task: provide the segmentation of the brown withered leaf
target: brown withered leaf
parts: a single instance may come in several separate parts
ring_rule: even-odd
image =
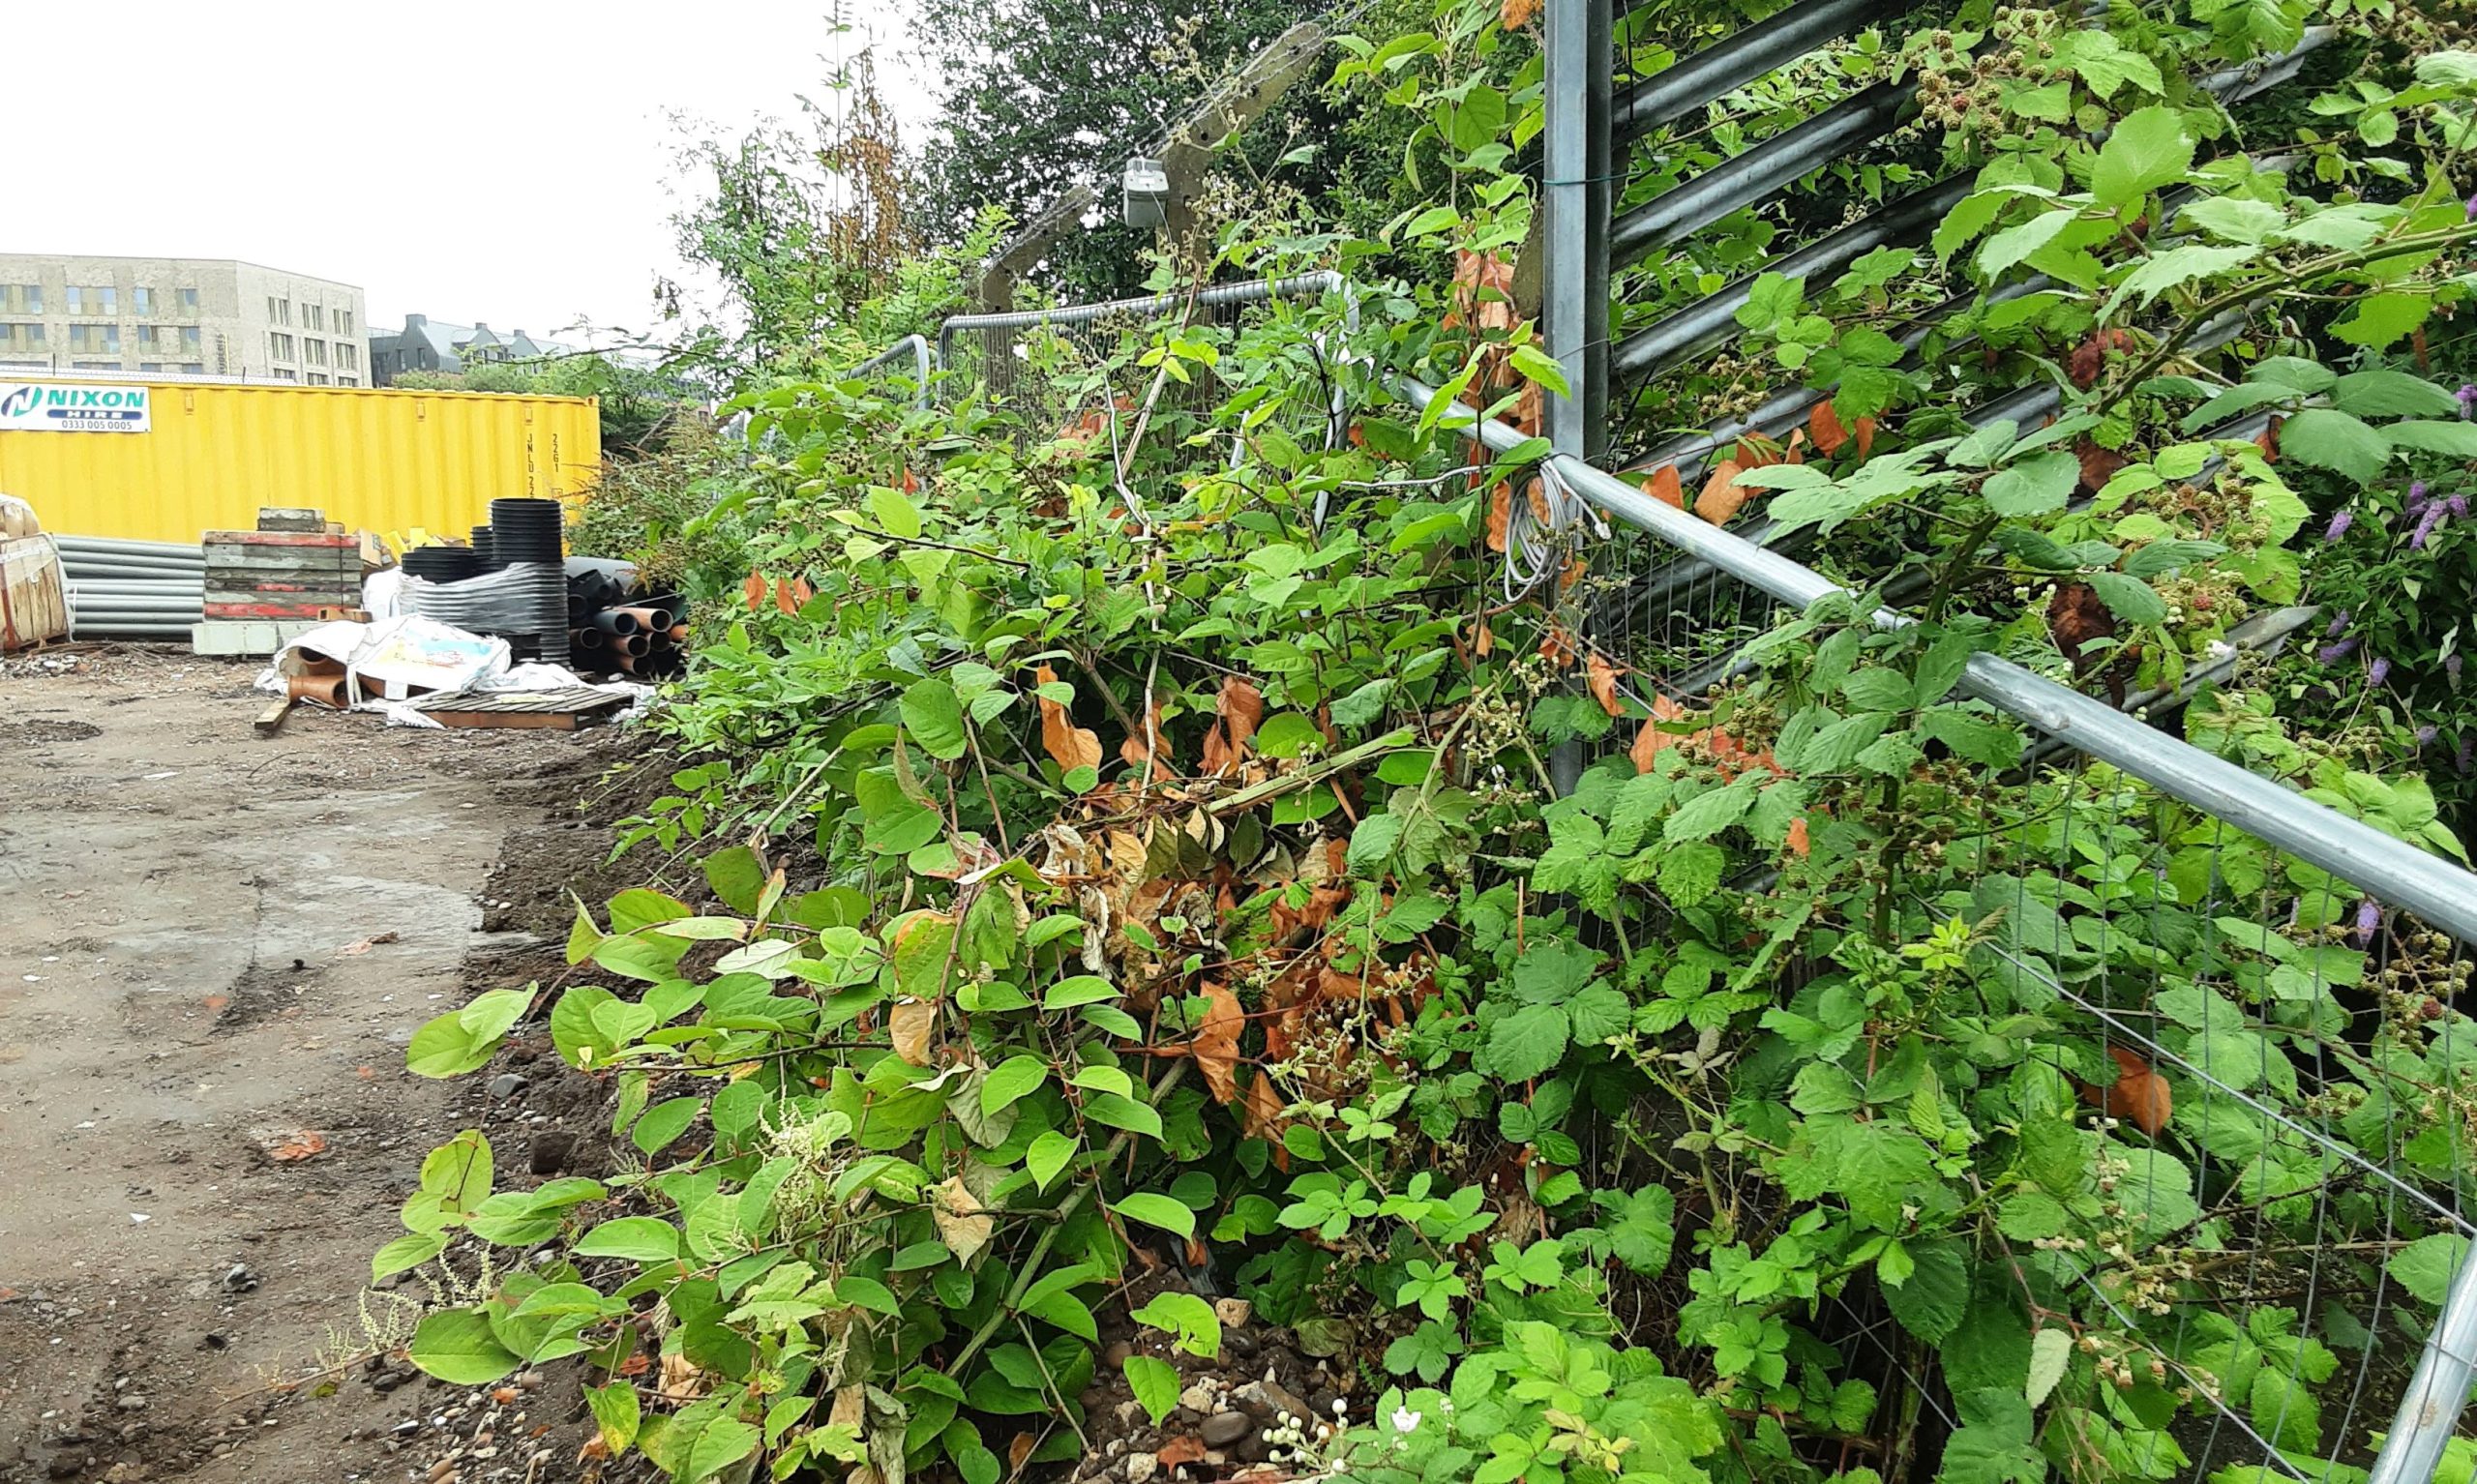
[[[1216,697],[1214,725],[1208,730],[1202,749],[1202,767],[1207,774],[1216,774],[1244,760],[1249,742],[1260,725],[1265,707],[1261,690],[1243,676],[1226,676]]]
[[[933,1041],[939,1019],[939,1002],[914,999],[899,1002],[890,1009],[888,1016],[889,1036],[893,1050],[905,1061],[915,1066],[931,1065]]]
[[[1512,262],[1494,254],[1458,250],[1451,284],[1451,310],[1441,325],[1446,329],[1511,330],[1515,324],[1513,303],[1514,270]]]
[[[2113,638],[2117,632],[2114,616],[2094,589],[2084,582],[2059,583],[2047,607],[2046,622],[2054,642],[2071,663],[2076,679],[2084,675],[2104,658],[2100,653],[2086,653],[2084,646],[2095,640]]]
[[[1512,500],[1511,486],[1507,483],[1499,483],[1491,492],[1486,531],[1487,549],[1496,552],[1507,550]]]
[[[1873,417],[1861,417],[1854,421],[1853,430],[1859,458],[1863,460],[1869,457],[1878,423]]]
[[[1833,402],[1828,399],[1816,403],[1809,416],[1806,430],[1815,448],[1827,457],[1836,454],[1849,440],[1850,434],[1841,422]]]
[[[1065,706],[1044,696],[1038,697],[1043,747],[1063,771],[1071,772],[1080,767],[1098,767],[1103,759],[1103,750],[1097,734],[1089,729],[1075,727]],[[1036,684],[1047,685],[1058,678],[1051,667],[1042,664],[1035,670]]]
[[[1570,639],[1560,625],[1552,623],[1539,647],[1538,654],[1551,668],[1563,669],[1571,666],[1576,652]]]
[[[1150,776],[1155,782],[1175,777],[1174,761],[1161,719],[1159,702],[1157,697],[1149,708],[1148,727],[1151,740],[1158,743],[1160,750],[1158,757],[1151,757],[1151,747],[1144,732],[1132,733],[1122,744],[1119,755],[1129,766],[1142,770],[1148,757],[1151,757]]]
[[[1517,393],[1515,405],[1507,416],[1509,424],[1527,436],[1543,436],[1545,427],[1544,389],[1537,382],[1526,380]]]
[[[2168,1085],[2153,1066],[2128,1048],[2111,1045],[2108,1049],[2118,1068],[2118,1079],[2106,1088],[2084,1083],[2081,1089],[2084,1100],[2112,1117],[2126,1120],[2154,1138],[2164,1128],[2172,1114],[2172,1097]]]
[[[932,1219],[940,1238],[959,1261],[967,1263],[987,1245],[994,1233],[994,1218],[958,1174],[933,1190]]]
[[[743,585],[743,593],[747,608],[753,612],[761,608],[768,594],[770,585],[761,572],[752,571]]]
[[[801,605],[795,596],[791,579],[777,577],[774,583],[774,601],[779,611],[786,615],[796,615]]]
[[[1157,1449],[1154,1455],[1158,1466],[1164,1469],[1175,1469],[1203,1459],[1208,1449],[1199,1437],[1187,1435],[1175,1438]]]
[[[2121,454],[2102,446],[2085,435],[2076,440],[2074,452],[2079,462],[2081,487],[2088,491],[2097,492],[2130,461]]]
[[[1617,694],[1616,685],[1622,671],[1604,655],[1596,649],[1586,658],[1587,686],[1594,698],[1610,717],[1618,717],[1624,715],[1624,706]]]
[[[1236,1079],[1240,1035],[1245,1016],[1237,995],[1224,984],[1208,980],[1203,987],[1210,1007],[1190,1045],[1190,1052],[1213,1097],[1225,1106],[1235,1103],[1238,1095]]]
[[[1480,659],[1487,659],[1493,652],[1495,642],[1492,628],[1483,618],[1476,621],[1472,642],[1474,654]]]
[[[2266,462],[2276,463],[2280,458],[2280,435],[2283,419],[2274,414],[2268,419],[2264,430],[2255,439],[2256,444],[2263,454]]]
[[[1652,698],[1652,714],[1644,723],[1627,754],[1639,774],[1650,772],[1658,755],[1681,739],[1677,735],[1661,730],[1661,724],[1683,716],[1683,708],[1665,695],[1655,692]]]
[[[1500,15],[1500,26],[1507,32],[1518,30],[1529,24],[1539,13],[1542,0],[1503,0]]]
[[[1695,501],[1692,513],[1716,525],[1724,525],[1738,514],[1748,498],[1748,492],[1735,482],[1742,467],[1733,460],[1725,460],[1716,464]]]
[[[1642,487],[1645,492],[1654,498],[1680,510],[1684,510],[1685,504],[1681,479],[1677,466],[1673,464],[1663,464],[1643,481]]]

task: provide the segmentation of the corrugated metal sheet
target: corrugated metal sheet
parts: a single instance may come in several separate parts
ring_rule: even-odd
[[[413,528],[459,534],[488,519],[490,499],[506,496],[562,497],[582,491],[599,466],[599,404],[591,399],[379,389],[182,384],[140,376],[117,383],[152,387],[150,432],[0,431],[0,490],[31,501],[46,531],[195,544],[206,529],[251,529],[261,506],[314,506],[350,528],[398,533]]]

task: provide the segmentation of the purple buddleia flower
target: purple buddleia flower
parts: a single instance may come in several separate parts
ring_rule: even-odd
[[[2454,494],[2445,504],[2451,518],[2457,519],[2465,519],[2468,515],[2468,502],[2465,494]]]
[[[2477,195],[2472,195],[2464,204],[2468,220],[2477,222]]]
[[[2461,404],[2463,419],[2470,418],[2473,408],[2477,408],[2477,384],[2463,384],[2455,395]]]
[[[2460,738],[2457,752],[2456,764],[2459,772],[2463,776],[2469,774],[2473,762],[2477,762],[2477,738],[2463,732]]]
[[[2369,898],[2360,900],[2355,915],[2354,927],[2360,945],[2370,943],[2381,921],[2380,908],[2375,902]]]
[[[2324,646],[2316,652],[2318,663],[2330,665],[2344,659],[2358,647],[2358,640],[2354,638],[2347,638]]]
[[[2335,614],[2326,628],[2326,638],[2336,638],[2344,631],[2348,624],[2351,616],[2349,610],[2340,610]]]
[[[2369,684],[2378,687],[2385,683],[2391,668],[2391,662],[2386,658],[2374,658],[2369,668]]]
[[[2427,497],[2428,488],[2422,480],[2412,482],[2407,490],[2407,497],[2410,504],[2421,505]]]
[[[2444,664],[2450,684],[2456,689],[2460,680],[2462,667],[2462,657],[2459,652],[2455,652],[2445,658]]]
[[[2325,541],[2336,541],[2345,536],[2352,525],[2354,518],[2351,510],[2343,508],[2333,515],[2326,530]]]
[[[2438,734],[2438,729],[2435,726],[2429,724],[2416,728],[2414,735],[2419,750],[2432,745]]]
[[[2411,550],[2422,550],[2447,512],[2447,507],[2439,501],[2427,507],[2407,543]]]

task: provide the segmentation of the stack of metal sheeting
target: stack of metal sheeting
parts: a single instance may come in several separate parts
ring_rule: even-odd
[[[410,600],[414,613],[468,632],[506,638],[518,658],[568,663],[567,590],[563,568],[557,563],[516,562],[501,570],[456,579],[440,579],[426,576],[410,562],[419,551],[407,555]]]
[[[69,582],[73,638],[189,640],[192,627],[203,621],[205,555],[202,546],[65,535],[53,537]]]

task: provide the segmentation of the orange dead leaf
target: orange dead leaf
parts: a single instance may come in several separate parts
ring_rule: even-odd
[[[1733,460],[1725,460],[1715,465],[1695,502],[1692,513],[1716,525],[1723,525],[1733,519],[1748,498],[1747,492],[1736,484],[1736,477],[1741,471],[1741,465]]]
[[[1176,1438],[1156,1450],[1155,1459],[1160,1468],[1173,1469],[1201,1460],[1208,1450],[1199,1437],[1190,1435]]]
[[[1854,420],[1853,430],[1859,457],[1863,460],[1869,456],[1873,439],[1877,427],[1876,419],[1869,417],[1861,417]]]
[[[1040,697],[1038,701],[1044,749],[1063,771],[1071,772],[1080,767],[1098,767],[1103,759],[1103,751],[1096,732],[1075,727],[1064,705],[1046,697]],[[1057,677],[1050,666],[1042,665],[1035,671],[1036,684],[1045,685],[1055,682]]]
[[[1678,736],[1661,730],[1661,724],[1683,716],[1683,709],[1665,695],[1655,693],[1652,701],[1652,715],[1644,723],[1628,752],[1629,758],[1634,764],[1638,774],[1650,772],[1658,754],[1679,740]]]
[[[1203,1024],[1190,1045],[1190,1052],[1215,1099],[1225,1106],[1235,1103],[1238,1096],[1236,1074],[1239,1036],[1245,1015],[1235,994],[1223,984],[1209,981],[1203,986],[1209,1005]]]
[[[1606,713],[1612,717],[1623,716],[1624,707],[1616,693],[1616,686],[1621,670],[1602,654],[1596,650],[1588,656],[1586,665],[1587,682],[1591,694]]]
[[[1807,822],[1804,816],[1793,819],[1786,833],[1785,846],[1793,853],[1803,858],[1810,855],[1810,844]]]
[[[296,1163],[310,1159],[326,1151],[328,1144],[322,1134],[313,1130],[284,1131],[261,1141],[262,1146],[270,1159],[284,1163]]]
[[[2275,415],[2268,419],[2264,430],[2255,440],[2267,462],[2276,463],[2280,458],[2280,434],[2283,419]]]
[[[1460,250],[1451,282],[1451,309],[1441,326],[1447,330],[1475,327],[1480,330],[1511,330],[1515,324],[1512,300],[1514,270],[1511,262],[1495,254]]]
[[[779,611],[786,615],[795,615],[799,610],[799,603],[795,600],[790,579],[776,578],[774,585],[774,601]]]
[[[1580,552],[1568,557],[1561,571],[1559,580],[1559,590],[1561,594],[1570,591],[1589,571],[1589,562]]]
[[[1149,713],[1148,730],[1131,734],[1122,744],[1119,754],[1126,763],[1141,770],[1149,757],[1151,763],[1150,776],[1157,781],[1174,777],[1173,760],[1161,719],[1159,702],[1156,697]],[[1152,756],[1153,743],[1159,744],[1160,751],[1157,757]]]
[[[1541,0],[1503,0],[1500,16],[1501,27],[1507,31],[1515,31],[1529,24],[1538,15]]]
[[[1742,471],[1792,460],[1790,452],[1776,440],[1759,433],[1750,433],[1740,439],[1731,456]]]
[[[1010,1472],[1019,1475],[1039,1441],[1033,1433],[1026,1431],[1013,1435],[1009,1441],[1008,1448]]]
[[[761,574],[753,570],[742,586],[747,608],[754,613],[761,607],[769,591],[769,584]]]
[[[1560,625],[1551,624],[1547,634],[1541,642],[1538,653],[1552,668],[1569,668],[1575,657],[1574,646]]]
[[[1511,507],[1511,489],[1508,484],[1501,483],[1492,490],[1486,532],[1486,543],[1489,550],[1499,552],[1507,550]]]
[[[1208,731],[1202,749],[1202,765],[1206,773],[1217,773],[1243,760],[1249,742],[1260,725],[1265,705],[1261,690],[1243,677],[1234,675],[1226,677],[1216,697],[1214,725]]]
[[[1475,655],[1484,660],[1492,654],[1494,646],[1493,631],[1483,618],[1477,621],[1472,642]]]
[[[2118,1067],[2118,1078],[2112,1085],[2103,1088],[2086,1083],[2081,1088],[2084,1100],[2113,1117],[2128,1121],[2154,1138],[2165,1127],[2172,1113],[2172,1099],[2168,1086],[2153,1066],[2128,1048],[2111,1045],[2108,1049]]]
[[[907,494],[916,493],[919,488],[919,483],[913,472],[907,466],[902,472],[899,488]]]
[[[1681,479],[1676,464],[1664,464],[1643,482],[1642,489],[1654,498],[1680,510],[1684,509],[1685,504]]]
[[[1832,401],[1827,400],[1816,403],[1808,419],[1807,430],[1816,449],[1826,456],[1835,455],[1851,436],[1842,424]]]

